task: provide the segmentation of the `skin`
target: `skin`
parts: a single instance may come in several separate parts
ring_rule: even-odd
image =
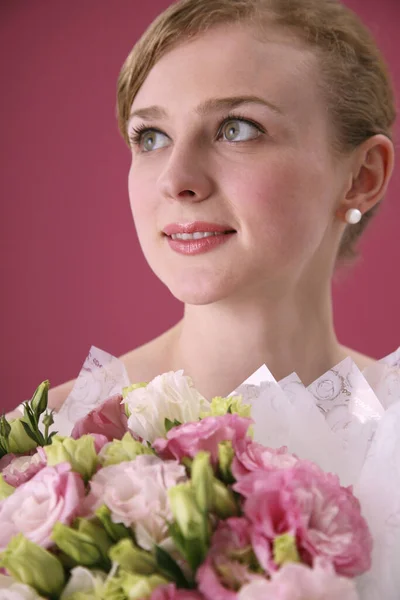
[[[393,144],[383,135],[374,136],[350,154],[334,157],[331,147],[332,131],[324,99],[316,84],[320,69],[315,55],[299,41],[272,27],[263,38],[244,24],[216,26],[193,41],[182,43],[162,57],[151,71],[134,100],[131,112],[155,105],[162,107],[168,116],[148,119],[133,115],[129,123],[129,134],[140,124],[160,131],[147,133],[139,145],[132,145],[132,160],[129,176],[129,192],[131,207],[139,240],[149,265],[174,296],[185,304],[184,317],[177,325],[153,341],[121,357],[132,381],[146,381],[165,371],[183,368],[204,396],[226,395],[265,362],[277,380],[296,370],[306,386],[350,354],[361,370],[375,361],[339,344],[335,333],[332,314],[331,281],[340,240],[346,226],[345,213],[351,207],[367,212],[384,196],[393,167]],[[227,243],[210,252],[195,256],[181,256],[172,251],[161,231],[167,224],[197,220],[226,224],[237,232]],[[236,119],[222,125],[229,113],[226,108],[199,115],[195,108],[211,98],[254,95],[276,105],[278,112],[259,104],[244,104],[230,111],[234,115],[256,122],[259,128]],[[72,388],[73,381],[50,391],[50,404],[57,408]]]

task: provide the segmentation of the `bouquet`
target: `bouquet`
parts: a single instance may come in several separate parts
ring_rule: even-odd
[[[162,374],[149,383],[134,384],[113,395],[76,423],[69,437],[49,431],[54,423],[53,414],[47,410],[48,380],[39,385],[31,401],[24,404],[24,416],[9,423],[3,416],[0,423],[0,599],[15,600],[61,599],[72,600],[357,600],[359,577],[370,569],[373,545],[371,532],[352,486],[342,486],[338,476],[321,468],[319,464],[332,459],[333,439],[323,427],[324,419],[303,393],[303,403],[291,403],[275,386],[265,386],[252,404],[245,403],[240,395],[205,400],[182,371]],[[310,460],[310,445],[315,431],[326,438],[320,461]],[[336,446],[336,460],[348,459],[354,448],[350,440]],[[297,454],[278,443],[285,435],[292,448],[298,446]],[[301,435],[300,409],[310,435]],[[261,424],[269,445],[256,440]],[[357,460],[348,460],[347,475],[356,469]],[[280,410],[272,409],[280,392]]]

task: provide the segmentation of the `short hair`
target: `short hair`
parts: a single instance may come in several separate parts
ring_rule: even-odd
[[[318,84],[323,91],[332,125],[332,151],[337,154],[349,152],[377,133],[392,139],[392,130],[396,115],[394,94],[391,79],[383,57],[370,31],[365,27],[356,14],[338,0],[180,0],[170,6],[154,20],[130,52],[120,72],[117,88],[117,120],[122,135],[129,146],[127,127],[132,102],[150,71],[162,56],[180,44],[196,37],[216,26],[229,23],[242,23],[251,25],[262,32],[263,25],[275,25],[292,33],[314,50],[319,59],[320,73]],[[337,258],[344,261],[354,259],[357,255],[355,246],[360,236],[378,209],[377,205],[366,213],[358,224],[346,227],[340,245]]]

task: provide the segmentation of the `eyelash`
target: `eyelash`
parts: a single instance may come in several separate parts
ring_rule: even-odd
[[[147,125],[141,124],[133,128],[129,136],[131,146],[139,146],[145,133],[151,131],[159,133],[166,135],[160,130],[156,128],[147,127]],[[224,125],[228,122],[233,120],[237,120],[245,122],[257,128],[261,133],[265,133],[261,126],[255,122],[242,115],[236,114],[229,114],[222,122],[219,127],[217,136],[219,136]]]

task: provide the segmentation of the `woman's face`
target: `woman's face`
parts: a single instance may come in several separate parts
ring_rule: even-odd
[[[132,144],[132,162],[129,174],[129,192],[132,211],[141,246],[151,268],[178,299],[190,304],[206,304],[263,288],[274,294],[279,288],[286,290],[302,277],[319,277],[319,270],[330,268],[337,241],[337,221],[334,216],[343,192],[346,176],[345,169],[332,157],[326,105],[317,86],[318,70],[316,57],[299,43],[273,28],[262,42],[251,29],[242,25],[228,25],[214,28],[194,41],[180,45],[168,53],[153,67],[133,102],[131,119],[128,128]],[[193,229],[211,233],[214,224],[235,233],[208,236],[202,240],[172,240],[171,233],[187,233],[190,223]]]

